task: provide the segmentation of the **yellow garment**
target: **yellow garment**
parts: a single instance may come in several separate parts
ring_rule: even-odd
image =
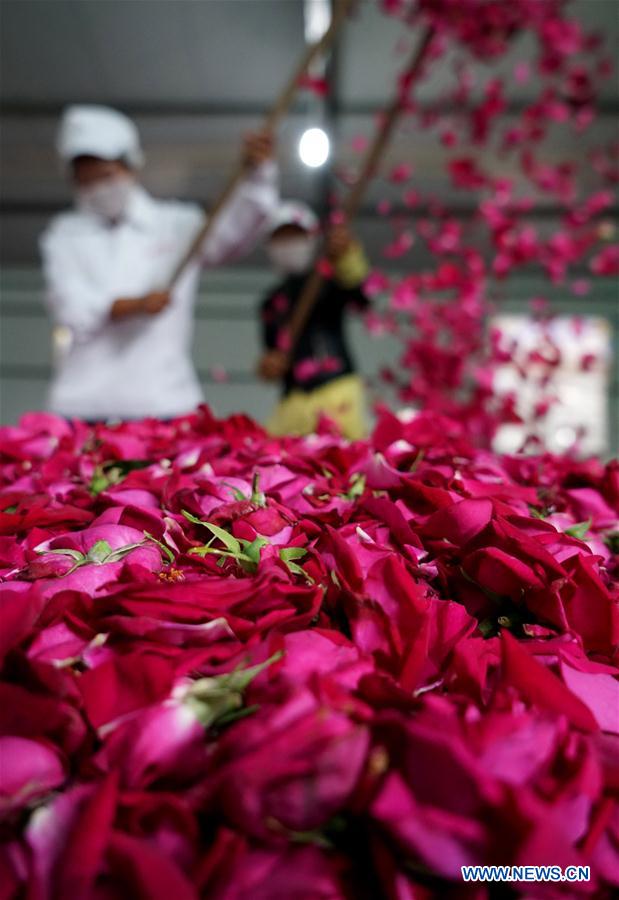
[[[339,285],[346,289],[351,289],[360,285],[367,277],[369,270],[369,264],[361,244],[354,240],[336,262],[334,266],[334,276]]]
[[[277,406],[267,424],[267,429],[273,436],[296,435],[306,435],[314,432],[321,412],[336,422],[345,437],[351,440],[362,439],[366,432],[364,387],[361,379],[358,375],[344,375],[308,393],[294,388]]]

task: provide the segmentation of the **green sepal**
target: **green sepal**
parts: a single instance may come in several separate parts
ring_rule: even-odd
[[[171,565],[175,562],[175,556],[172,550],[165,544],[157,539],[151,534],[148,532],[144,532],[145,538],[150,541],[157,545],[167,558]]]
[[[264,662],[245,669],[238,669],[226,674],[198,679],[191,686],[183,702],[191,708],[199,722],[206,728],[216,724],[228,723],[249,714],[258,707],[251,707],[244,711],[242,693],[254,678],[270,665],[282,658],[284,651],[278,651]]]
[[[592,524],[592,519],[590,518],[587,520],[576,524],[565,529],[564,533],[569,536],[576,538],[580,540],[584,540]]]

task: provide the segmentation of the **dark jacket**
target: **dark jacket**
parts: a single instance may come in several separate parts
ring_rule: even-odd
[[[310,391],[341,376],[355,371],[355,366],[347,346],[344,333],[344,313],[349,306],[364,311],[369,305],[369,301],[361,286],[347,290],[333,280],[328,280],[324,285],[314,308],[293,353],[292,364],[283,382],[283,395],[294,389]],[[308,274],[289,276],[268,293],[261,306],[264,345],[268,349],[276,349],[279,345],[278,338],[285,328],[307,280]]]

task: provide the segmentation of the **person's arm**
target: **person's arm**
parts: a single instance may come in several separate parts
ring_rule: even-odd
[[[202,264],[206,266],[219,265],[249,253],[263,235],[265,227],[271,219],[279,203],[278,170],[273,157],[273,147],[270,135],[259,132],[246,136],[243,151],[246,176],[219,215],[213,229],[205,240],[201,256]]]
[[[132,298],[120,298],[114,301],[111,307],[109,317],[113,321],[117,321],[132,317],[136,315],[156,315],[168,306],[170,302],[170,296],[169,292],[163,291],[153,292],[143,296]]]
[[[81,269],[77,262],[75,243],[52,226],[41,238],[41,248],[46,286],[45,303],[55,323],[70,328],[76,341],[86,340],[102,328],[109,320],[116,321],[135,315],[157,314],[169,304],[169,295],[164,292],[151,293],[141,297],[127,298],[114,298],[105,285],[96,286]]]
[[[369,272],[369,264],[361,243],[353,237],[345,224],[333,225],[327,236],[326,243],[326,253],[333,270],[332,280],[339,289],[338,296],[343,305],[350,305],[359,310],[366,310],[370,304],[370,300],[364,290],[363,285]]]

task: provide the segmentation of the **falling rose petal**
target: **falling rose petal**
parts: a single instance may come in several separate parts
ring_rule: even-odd
[[[458,142],[458,135],[454,129],[449,128],[441,131],[441,142],[444,147],[450,148],[456,146]]]
[[[384,273],[377,271],[372,271],[365,280],[364,285],[364,290],[368,296],[373,297],[387,291],[389,287],[389,279]]]
[[[351,141],[351,148],[354,153],[364,153],[368,145],[368,138],[364,135],[358,135],[353,137]]]
[[[576,296],[586,296],[591,292],[592,286],[590,281],[586,279],[577,279],[572,282],[570,287],[572,293]]]
[[[484,187],[487,183],[487,178],[478,168],[476,162],[471,158],[462,158],[453,160],[449,164],[449,170],[454,186],[463,188],[474,189]]]
[[[210,373],[213,380],[218,383],[223,383],[229,380],[228,374],[225,368],[220,366],[215,366],[210,368]]]
[[[414,244],[414,238],[411,232],[402,232],[395,240],[383,249],[383,255],[389,259],[396,259],[405,255]]]
[[[409,280],[404,280],[396,286],[391,295],[391,305],[394,309],[401,310],[405,310],[413,308],[418,299],[418,294],[415,285]]]
[[[412,177],[413,171],[413,166],[408,163],[400,163],[392,168],[389,174],[389,180],[395,184],[401,184],[407,182]]]
[[[589,266],[593,274],[600,276],[614,276],[619,275],[619,243],[605,248],[591,259]]]
[[[324,78],[313,77],[306,74],[299,79],[298,83],[299,87],[303,88],[321,97],[327,96],[329,88],[328,81]]]
[[[529,63],[525,61],[520,61],[515,64],[513,72],[515,82],[518,84],[525,84],[530,80],[531,74],[531,68]]]

